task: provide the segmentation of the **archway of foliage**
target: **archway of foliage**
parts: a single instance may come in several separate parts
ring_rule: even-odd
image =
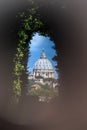
[[[38,11],[37,7],[33,7],[27,12],[29,13],[22,12],[24,13],[19,14],[18,17],[20,17],[21,21],[20,26],[18,33],[18,41],[17,46],[16,53],[13,60],[14,64],[13,77],[14,78],[13,81],[13,98],[18,102],[20,97],[22,97],[20,96],[26,93],[27,76],[27,62],[29,50],[28,41],[30,41],[32,37],[32,35],[36,32],[37,32],[41,35],[47,35],[46,31],[44,31],[44,24],[41,19],[39,13],[36,12]]]

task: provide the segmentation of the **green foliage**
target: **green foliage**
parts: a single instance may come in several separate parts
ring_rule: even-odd
[[[37,96],[41,96],[52,97],[57,96],[58,93],[53,89],[51,89],[39,88],[37,89],[31,88],[31,90],[29,90],[29,95]]]
[[[26,16],[25,12],[21,13],[19,16],[21,20],[22,24],[22,25],[19,30],[18,33],[18,39],[17,48],[15,56],[13,60],[14,64],[14,71],[13,75],[14,77],[13,86],[14,96],[18,102],[20,95],[21,97],[22,85],[22,81],[23,83],[21,76],[22,78],[23,73],[26,73],[26,64],[23,63],[23,60],[27,53],[28,50],[29,52],[28,47],[27,41],[30,40],[31,40],[31,38],[32,34],[36,32],[40,32],[43,33],[40,30],[40,29],[43,25],[42,20],[41,22],[40,18],[38,18],[36,14],[37,12],[36,8],[32,7],[34,8],[31,8],[30,13]]]
[[[35,83],[33,79],[29,79],[28,88],[29,88],[28,91],[28,95],[36,96],[39,97],[39,96],[46,97],[52,97],[52,98],[58,95],[58,93],[55,89],[51,88],[50,87],[48,84],[45,84],[45,85],[38,82],[37,85],[41,86],[40,87],[40,88],[35,89],[37,88],[32,88],[32,85],[36,84]]]
[[[29,79],[28,81],[28,85],[27,85],[30,90],[31,86],[35,84],[35,81],[33,79]],[[45,85],[39,82],[37,83],[41,88],[48,89],[49,89],[49,85],[47,84]]]
[[[35,84],[34,80],[33,79],[29,79],[28,82],[28,87],[31,88],[31,86]]]

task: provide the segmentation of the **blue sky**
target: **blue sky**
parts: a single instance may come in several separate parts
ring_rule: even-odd
[[[28,67],[28,72],[32,73],[33,67],[37,59],[40,58],[41,53],[44,48],[44,52],[45,51],[47,57],[51,62],[55,70],[56,61],[55,63],[52,59],[56,54],[55,50],[51,47],[54,46],[54,42],[49,39],[51,38],[43,36],[42,36],[37,33],[35,33],[34,36],[33,36],[31,41],[29,42],[31,42],[30,47],[30,57],[28,58],[27,69]],[[55,71],[55,77],[57,77],[57,73]]]

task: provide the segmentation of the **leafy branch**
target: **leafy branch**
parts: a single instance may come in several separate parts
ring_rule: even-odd
[[[33,8],[32,8],[30,13],[28,13],[30,14],[26,16],[26,14],[24,12],[19,15],[20,19],[21,19],[22,25],[19,30],[18,33],[18,41],[17,46],[16,53],[13,60],[14,64],[13,77],[14,75],[13,88],[14,96],[16,101],[18,102],[20,97],[21,97],[22,91],[22,87],[23,81],[21,77],[22,77],[23,73],[26,73],[26,63],[23,62],[23,59],[27,56],[29,52],[28,47],[28,42],[27,44],[28,39],[30,41],[32,34],[36,32],[42,33],[42,31],[40,31],[42,26],[43,26],[43,22],[40,20],[41,19],[37,17],[36,13],[37,11]],[[27,17],[24,17],[25,16]]]

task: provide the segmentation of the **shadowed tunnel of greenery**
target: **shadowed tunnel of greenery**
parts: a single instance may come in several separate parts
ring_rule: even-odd
[[[16,17],[19,17],[20,19],[20,24],[21,22],[18,32],[18,43],[15,56],[13,60],[14,64],[13,77],[14,78],[13,83],[13,99],[17,101],[18,102],[21,96],[26,95],[26,86],[28,81],[27,80],[27,66],[28,54],[30,53],[28,43],[28,41],[30,41],[34,33],[37,32],[41,35],[46,36],[50,35],[50,31],[48,31],[46,24],[41,20],[40,16],[37,12],[37,8],[33,7],[35,8],[31,8],[31,10],[29,10],[26,14],[25,12],[21,13]]]

